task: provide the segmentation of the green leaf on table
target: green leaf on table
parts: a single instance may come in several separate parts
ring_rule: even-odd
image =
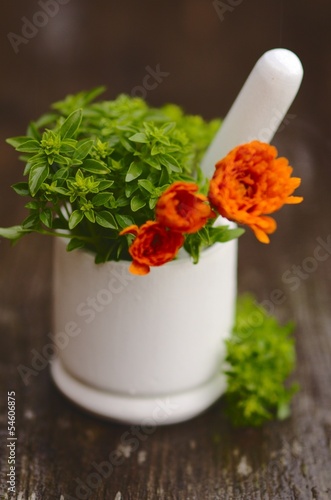
[[[275,317],[268,315],[266,311],[256,303],[253,297],[248,294],[238,299],[235,325],[231,337],[227,342],[227,353],[225,361],[228,366],[226,371],[227,379],[227,387],[226,398],[228,406],[227,410],[234,425],[243,426],[260,426],[266,421],[275,418],[286,418],[290,412],[289,404],[292,397],[298,388],[297,384],[287,385],[286,380],[295,367],[295,353],[294,340],[292,336],[294,326],[291,322],[284,326],[280,325]]]

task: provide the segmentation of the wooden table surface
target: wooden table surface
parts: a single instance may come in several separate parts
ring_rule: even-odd
[[[222,399],[202,415],[185,423],[157,428],[149,435],[140,433],[132,446],[125,437],[134,432],[131,427],[99,420],[85,414],[65,399],[52,384],[48,367],[41,369],[25,386],[18,370],[19,365],[30,367],[34,354],[42,351],[51,328],[52,241],[39,236],[29,236],[12,249],[6,241],[0,241],[0,497],[6,499],[7,461],[7,391],[16,391],[16,495],[8,498],[37,500],[83,498],[118,500],[308,499],[323,500],[331,498],[331,200],[331,126],[330,2],[322,0],[313,4],[296,0],[289,3],[225,0],[226,9],[223,15],[214,1],[124,2],[53,1],[57,15],[37,18],[41,3],[19,1],[7,4],[1,15],[0,182],[0,227],[19,223],[25,214],[23,204],[8,187],[20,179],[22,166],[14,153],[4,142],[5,137],[23,134],[28,121],[45,111],[50,103],[69,93],[103,83],[109,87],[108,98],[141,87],[148,66],[168,73],[154,90],[146,92],[147,101],[157,105],[170,100],[182,104],[188,112],[202,114],[206,117],[224,115],[258,57],[269,48],[283,46],[294,50],[302,59],[306,74],[301,91],[274,141],[281,154],[288,156],[302,182],[300,192],[305,198],[304,204],[286,207],[277,217],[279,227],[269,246],[260,245],[249,232],[241,238],[239,260],[239,290],[255,292],[258,302],[267,302],[281,321],[296,320],[297,367],[294,376],[302,388],[293,400],[291,417],[282,422],[271,422],[258,429],[234,429],[224,415],[225,404]],[[104,478],[95,474],[95,465],[107,461],[111,451],[122,453],[122,464],[104,472]],[[24,37],[26,19],[43,24],[31,38]],[[275,288],[283,291],[285,299],[280,306],[271,302]],[[317,258],[320,246],[325,247],[324,260]],[[8,37],[9,32],[21,36],[25,41]]]

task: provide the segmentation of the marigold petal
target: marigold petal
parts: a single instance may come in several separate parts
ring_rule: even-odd
[[[256,222],[250,224],[250,226],[258,240],[263,243],[269,243],[270,241],[268,234],[272,234],[276,229],[277,225],[276,221],[272,218],[267,216],[264,216],[256,218]]]
[[[139,263],[139,262],[134,260],[131,264],[129,268],[129,270],[132,274],[139,275],[145,275],[149,273],[150,272],[150,268],[148,265]]]
[[[138,233],[139,229],[137,225],[131,225],[127,227],[120,232],[119,235],[134,234],[136,236]]]
[[[298,204],[302,202],[304,198],[303,197],[295,196],[290,196],[289,198],[288,196],[286,203],[289,204]]]
[[[251,226],[252,231],[253,229],[254,234],[256,237],[261,243],[268,244],[270,243],[270,239],[266,233],[261,229],[257,227],[253,226]]]
[[[301,184],[301,178],[294,177],[290,179],[292,188],[293,188],[293,190],[300,186]]]

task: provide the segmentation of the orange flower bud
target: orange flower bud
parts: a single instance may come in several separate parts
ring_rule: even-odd
[[[217,163],[214,175],[210,182],[209,199],[211,203],[221,215],[232,221],[247,225],[254,231],[255,235],[260,242],[269,243],[268,235],[274,232],[277,226],[274,219],[265,215],[275,212],[285,204],[300,203],[304,198],[291,195],[300,184],[301,178],[290,177],[293,170],[285,157],[277,158],[277,151],[275,147],[256,141],[235,147],[228,155]]]
[[[156,218],[159,223],[175,231],[183,233],[194,233],[203,227],[208,219],[215,216],[208,203],[208,197],[197,193],[199,188],[196,184],[192,183],[177,181],[170,186],[161,196],[158,201],[156,207]]]
[[[140,227],[133,225],[128,227],[121,231],[120,235],[131,233],[135,235],[135,239],[129,249],[129,252],[132,257],[133,261],[129,269],[133,274],[142,275],[149,273],[151,266],[160,266],[174,259],[179,249],[184,244],[184,238],[182,234],[167,229],[156,221],[148,221]]]

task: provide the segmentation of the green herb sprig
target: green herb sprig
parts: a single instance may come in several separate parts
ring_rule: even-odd
[[[121,230],[133,224],[139,226],[155,218],[154,208],[160,195],[175,181],[185,181],[197,183],[201,193],[207,193],[208,183],[200,168],[201,159],[220,125],[220,120],[214,120],[208,123],[198,116],[185,115],[177,105],[169,104],[157,109],[148,106],[143,99],[122,95],[111,101],[92,102],[105,90],[101,87],[90,91],[68,96],[62,101],[54,103],[51,111],[30,124],[26,136],[14,137],[6,141],[20,153],[25,164],[24,175],[28,179],[12,186],[18,195],[28,198],[27,208],[29,212],[22,224],[9,228],[0,228],[0,235],[16,242],[24,235],[32,232],[68,238],[68,251],[82,247],[93,252],[98,263],[113,260],[131,260],[128,250],[128,238],[120,236]],[[211,222],[199,234],[187,235],[186,249],[196,263],[202,248],[218,241],[227,241],[242,234],[243,229],[213,228]]]
[[[227,342],[227,354],[226,361],[229,366],[226,372],[228,384],[226,396],[227,410],[233,424],[237,426],[261,426],[264,422],[274,418],[283,419],[289,416],[290,412],[289,404],[293,395],[298,389],[297,383],[287,387],[285,382],[295,367],[295,353],[294,340],[291,334],[293,330],[293,322],[281,327],[274,316],[269,316],[263,308],[257,305],[253,297],[247,294],[238,299],[236,319],[231,338]]]

